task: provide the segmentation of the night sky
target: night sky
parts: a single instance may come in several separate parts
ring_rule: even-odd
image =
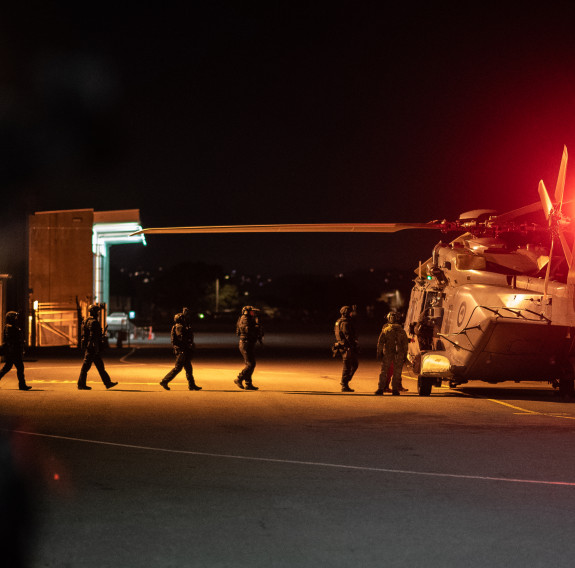
[[[477,208],[508,210],[536,201],[539,178],[553,189],[564,143],[575,157],[575,7],[569,2],[438,3],[333,2],[220,2],[154,5],[95,3],[88,12],[84,3],[24,4],[0,10],[1,51],[0,130],[2,199],[0,271],[8,269],[21,253],[26,215],[35,211],[91,207],[97,210],[139,208],[144,226],[343,222],[417,222],[458,217],[461,212]],[[339,273],[358,268],[415,267],[418,260],[425,260],[441,235],[403,232],[393,235],[259,235],[149,236],[148,247],[117,247],[111,258],[120,265],[150,267],[182,261],[206,261],[229,269],[266,274],[302,272]],[[566,192],[575,191],[575,176],[568,167]]]

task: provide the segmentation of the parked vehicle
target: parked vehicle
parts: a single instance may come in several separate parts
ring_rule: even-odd
[[[108,333],[108,336],[112,338],[116,336],[118,332],[123,331],[126,339],[129,335],[129,334],[133,333],[135,328],[134,324],[130,321],[128,315],[124,312],[111,312],[107,317],[106,321]]]

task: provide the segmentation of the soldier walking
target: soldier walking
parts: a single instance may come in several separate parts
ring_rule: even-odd
[[[84,358],[78,381],[78,390],[91,390],[91,387],[87,386],[87,374],[93,363],[96,367],[103,382],[107,390],[119,384],[112,381],[106,370],[101,357],[101,353],[104,347],[104,334],[100,322],[98,318],[101,310],[100,305],[93,304],[88,307],[88,317],[83,320],[81,330],[81,346],[84,351]]]
[[[387,316],[387,324],[383,327],[378,339],[377,350],[378,360],[381,356],[382,361],[378,385],[375,395],[383,395],[387,385],[387,378],[390,368],[393,368],[391,384],[392,390],[392,395],[400,395],[400,391],[404,390],[401,383],[401,373],[403,368],[403,364],[407,357],[408,341],[407,335],[402,327],[399,323],[400,319],[400,314],[396,312],[390,312]]]
[[[19,389],[25,391],[29,390],[33,387],[27,386],[25,381],[23,360],[24,340],[22,329],[18,325],[18,313],[13,311],[6,312],[6,323],[3,330],[2,340],[5,359],[5,363],[0,372],[0,380],[14,366],[16,367]]]
[[[341,392],[355,392],[349,387],[349,383],[353,377],[359,365],[358,355],[359,351],[359,343],[355,325],[356,307],[343,306],[340,310],[340,317],[335,323],[334,330],[336,342],[333,348],[334,354],[338,352],[342,353],[343,366],[341,382]]]
[[[251,390],[258,390],[258,387],[254,386],[252,382],[252,376],[256,366],[255,351],[256,342],[262,343],[264,334],[257,315],[258,310],[252,306],[244,306],[240,317],[237,322],[236,329],[236,335],[239,336],[239,350],[243,357],[245,365],[234,382],[240,389]]]
[[[191,327],[187,308],[183,308],[185,313],[179,313],[174,316],[174,324],[171,329],[171,340],[176,358],[175,366],[167,374],[159,384],[166,390],[170,390],[168,383],[184,369],[188,383],[188,389],[192,391],[198,391],[203,389],[195,383],[191,360],[195,346],[193,331]]]

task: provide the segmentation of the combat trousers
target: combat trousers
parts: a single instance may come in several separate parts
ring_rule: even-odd
[[[341,385],[346,387],[353,377],[359,365],[357,349],[347,349],[342,356],[343,361],[343,365]]]
[[[0,372],[0,379],[10,371],[10,370],[14,365],[16,367],[17,375],[19,386],[21,388],[26,386],[24,372],[24,366],[22,356],[18,354],[10,353],[5,354],[5,363]]]
[[[380,373],[379,375],[378,390],[384,390],[389,385],[388,378],[388,374],[393,369],[391,383],[391,387],[393,391],[399,391],[402,386],[401,374],[403,367],[403,358],[399,358],[394,355],[389,355],[383,354]]]
[[[111,379],[106,370],[100,354],[86,349],[78,381],[78,387],[86,387],[87,375],[93,363],[96,367],[103,382],[108,387],[112,383]]]
[[[243,357],[245,366],[238,375],[238,377],[241,381],[245,381],[246,385],[252,385],[252,376],[256,366],[255,351],[255,342],[247,340],[240,339],[239,344],[239,350]]]
[[[176,354],[176,363],[172,370],[169,371],[162,381],[164,384],[168,384],[173,379],[184,369],[189,386],[195,386],[195,381],[193,375],[193,369],[191,361],[192,353],[189,351],[178,351]]]

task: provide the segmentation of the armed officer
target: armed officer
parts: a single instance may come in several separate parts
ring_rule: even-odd
[[[14,311],[10,311],[6,313],[6,323],[3,330],[2,340],[4,351],[5,363],[0,372],[0,380],[14,366],[16,367],[17,377],[20,390],[28,391],[33,387],[27,386],[25,381],[23,360],[24,340],[22,329],[18,325],[18,313]]]
[[[401,384],[401,374],[404,362],[406,360],[408,347],[408,339],[407,335],[399,322],[401,318],[400,314],[396,312],[390,312],[387,316],[387,324],[383,327],[378,339],[377,348],[378,357],[382,359],[378,385],[375,395],[383,395],[386,385],[386,378],[391,367],[393,367],[393,371],[391,383],[392,389],[392,395],[400,395],[400,391],[404,390]]]
[[[106,371],[101,356],[105,343],[105,337],[99,319],[98,320],[101,309],[98,304],[93,304],[88,307],[88,317],[83,320],[81,330],[81,346],[84,351],[84,358],[78,381],[78,390],[91,390],[91,387],[87,386],[87,374],[93,362],[103,382],[107,389],[117,386],[118,382],[113,382]]]
[[[176,358],[175,366],[168,373],[159,384],[166,390],[170,390],[168,384],[183,368],[185,371],[189,390],[194,391],[203,390],[195,382],[191,360],[195,346],[194,339],[194,335],[190,323],[189,311],[185,308],[186,315],[179,313],[174,316],[174,324],[171,330],[171,340]]]
[[[239,372],[237,379],[233,381],[240,389],[251,390],[258,390],[258,388],[252,384],[252,376],[256,366],[255,351],[256,342],[262,343],[264,333],[257,314],[258,310],[252,306],[244,306],[236,325],[236,335],[239,336],[239,350],[243,357],[246,366]]]
[[[433,344],[434,328],[433,321],[429,316],[428,309],[420,314],[414,331],[418,341],[420,351],[427,351],[433,349]]]
[[[358,355],[359,351],[359,343],[355,325],[356,307],[344,306],[340,310],[340,317],[335,323],[334,330],[336,342],[333,347],[334,355],[338,352],[342,353],[343,366],[341,382],[342,392],[355,392],[348,386],[359,365]]]

